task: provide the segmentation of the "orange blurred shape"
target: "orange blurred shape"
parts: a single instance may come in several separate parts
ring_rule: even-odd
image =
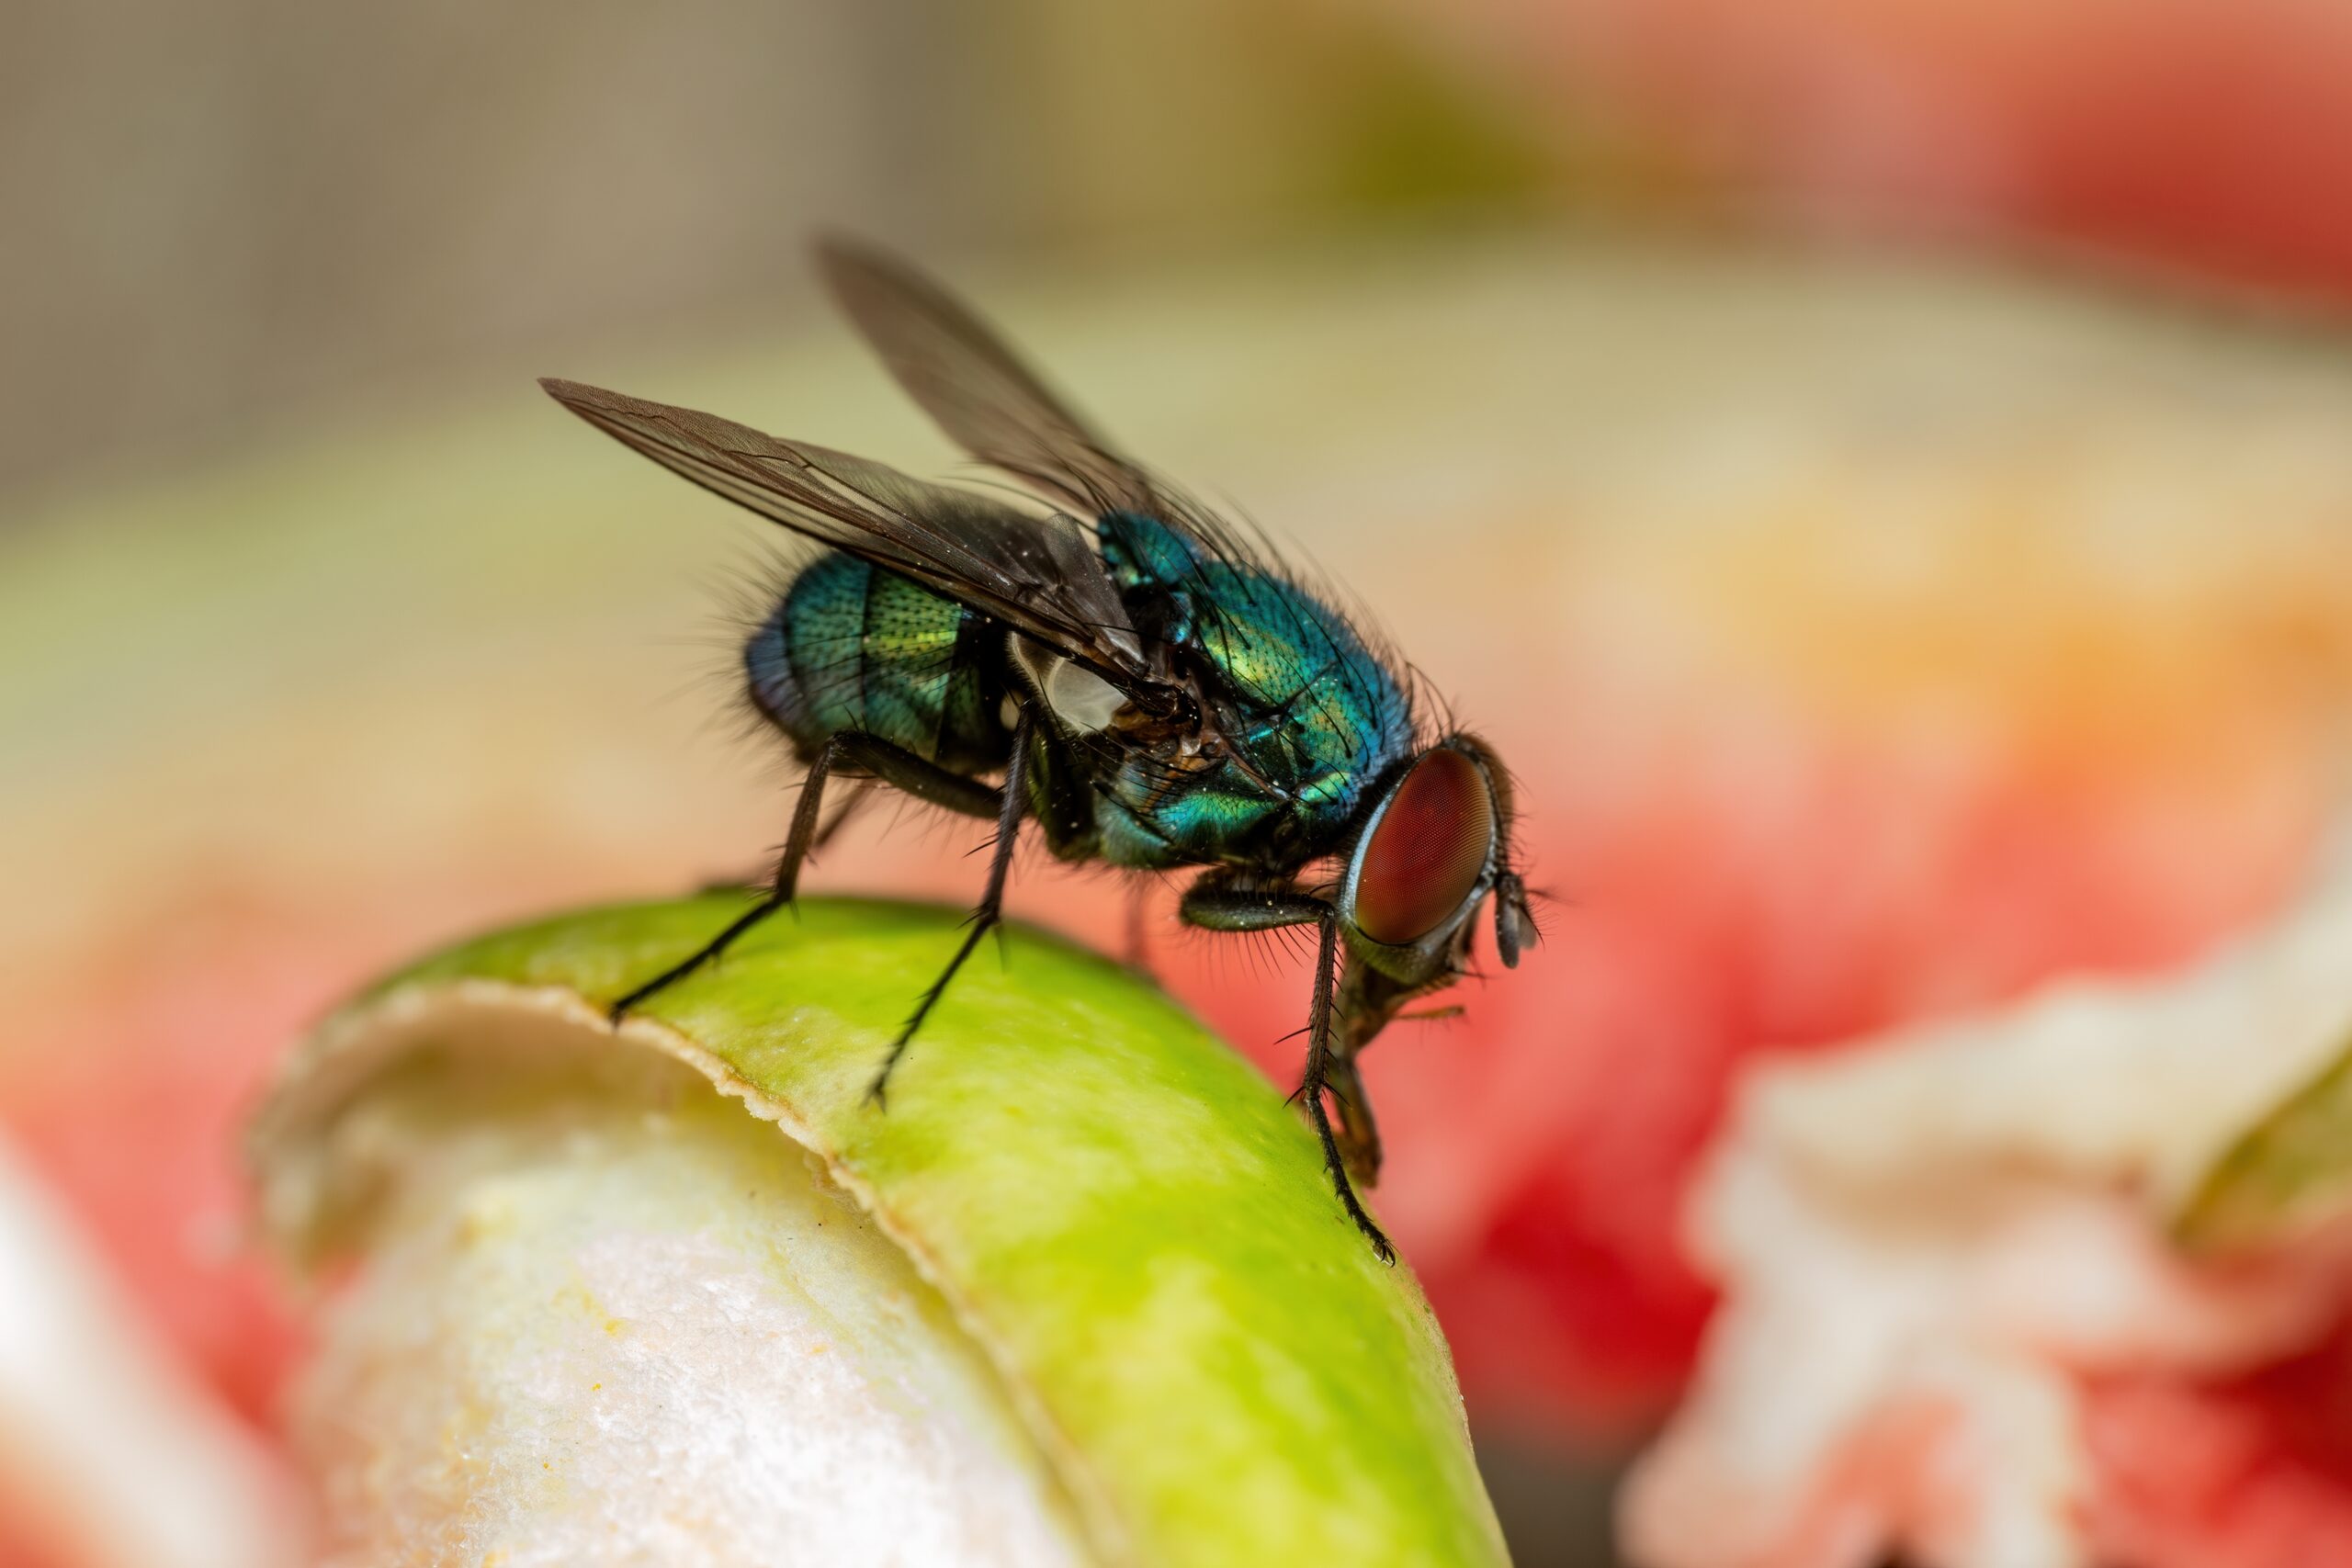
[[[1449,27],[1472,17],[1520,68],[1540,61],[1559,102],[1589,118],[1596,97],[1701,167],[1760,182],[1779,202],[1827,225],[1982,226],[2097,248],[2243,283],[2352,298],[2352,15],[2324,0],[2198,0],[2155,5],[2095,0],[2057,5],[1962,0],[1575,0],[1554,7],[1489,3],[1447,13]]]

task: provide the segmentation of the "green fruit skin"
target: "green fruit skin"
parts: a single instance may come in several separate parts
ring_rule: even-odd
[[[2199,1180],[2175,1217],[2174,1235],[2189,1250],[2209,1254],[2253,1251],[2289,1243],[2342,1221],[2352,1209],[2352,1041],[2314,1078],[2287,1097],[2236,1138]]]
[[[977,953],[925,1024],[876,1108],[865,1091],[900,1022],[960,939],[958,912],[884,901],[811,899],[755,929],[721,961],[649,1000],[634,1017],[668,1027],[740,1081],[727,1087],[808,1144],[910,1252],[985,1348],[1073,1495],[1105,1561],[1156,1564],[1480,1564],[1509,1560],[1472,1454],[1446,1342],[1408,1270],[1383,1266],[1338,1207],[1304,1125],[1260,1075],[1151,985],[1117,964],[1033,930],[1008,928],[1001,954]],[[485,936],[402,971],[346,1011],[461,980],[571,992],[598,1008],[694,949],[742,907],[741,894],[577,913]]]

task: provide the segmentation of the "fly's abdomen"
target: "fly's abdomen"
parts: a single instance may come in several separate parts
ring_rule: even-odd
[[[1004,685],[1001,628],[905,578],[844,555],[829,553],[812,561],[791,581],[775,611],[755,631],[744,651],[752,703],[788,736],[804,758],[835,733],[853,730],[872,734],[952,771],[977,774],[1003,767],[1010,739],[1001,716]]]

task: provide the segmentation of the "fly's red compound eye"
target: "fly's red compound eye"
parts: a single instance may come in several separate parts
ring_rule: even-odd
[[[1493,795],[1477,765],[1463,752],[1442,745],[1425,753],[1398,784],[1363,850],[1354,888],[1353,922],[1371,941],[1388,946],[1409,945],[1430,935],[1456,913],[1476,886],[1492,853],[1496,827]]]

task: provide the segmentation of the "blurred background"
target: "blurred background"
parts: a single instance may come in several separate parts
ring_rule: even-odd
[[[196,456],[589,343],[708,342],[788,321],[807,292],[802,244],[823,224],[881,233],[926,254],[1081,276],[1119,265],[1167,274],[1297,250],[1573,219],[1700,232],[1984,238],[2156,272],[2340,299],[2352,273],[2352,220],[2331,200],[2352,158],[2338,75],[2352,23],[2305,0],[2145,10],[2107,0],[2040,10],[1699,0],[1340,4],[1325,0],[1102,7],[1069,0],[887,0],[869,6],[693,4],[658,19],[624,6],[421,6],[368,17],[262,3],[148,8],[124,4],[21,7],[6,70],[0,164],[11,216],[0,332],[9,366],[0,481],[19,498]]]
[[[1743,1059],[2009,997],[2054,974],[2174,964],[2267,911],[2298,881],[2336,802],[2352,648],[2352,367],[2340,311],[2352,292],[2352,17],[2319,0],[2049,6],[1826,0],[1226,0],[1114,6],[1055,0],[319,6],[29,3],[0,66],[0,970],[17,1018],[0,1049],[0,1126],[182,1370],[264,1451],[297,1331],[240,1247],[232,1131],[266,1062],[350,984],[420,944],[563,901],[665,892],[758,863],[787,810],[779,753],[729,732],[726,611],[766,558],[761,531],[561,418],[529,378],[571,374],[943,474],[956,462],[818,305],[805,245],[830,228],[887,240],[958,280],[1124,441],[1208,496],[1227,497],[1342,581],[1518,770],[1549,914],[1544,952],[1471,992],[1466,1020],[1385,1043],[1370,1069],[1395,1150],[1382,1201],[1454,1340],[1485,1462],[1522,1562],[1610,1562],[1609,1479],[1679,1390],[1713,1303],[1678,1235],[1679,1200]],[[1166,977],[1280,1079],[1305,976],[1276,955],[1227,953],[1162,921]],[[815,874],[818,887],[967,896],[967,833],[913,818],[869,822]],[[89,1562],[24,1472],[0,1475],[0,1563]],[[1114,890],[1035,867],[1015,905],[1073,930],[1117,906]]]

